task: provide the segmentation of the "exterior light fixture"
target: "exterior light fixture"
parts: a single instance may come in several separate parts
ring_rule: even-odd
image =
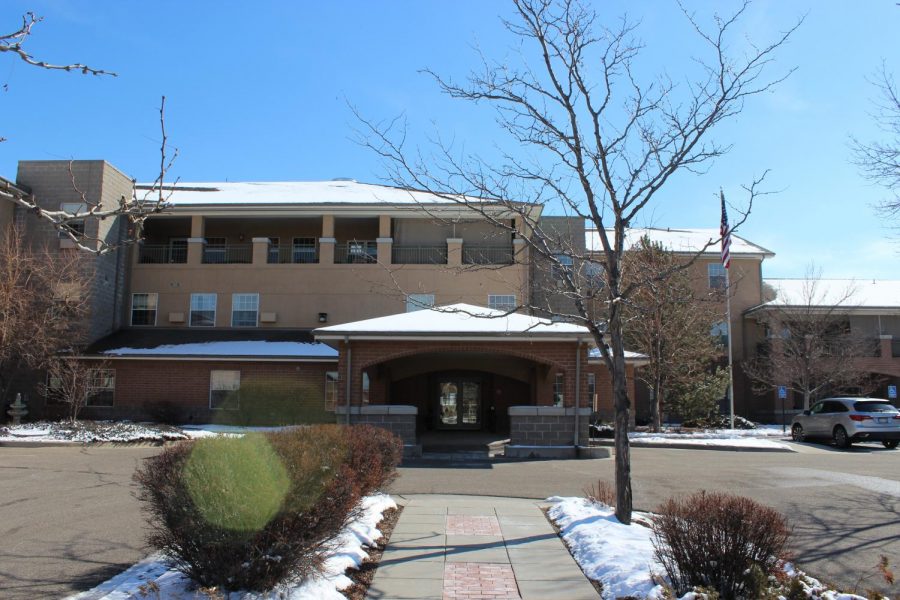
[[[323,312],[319,312],[321,313],[318,313],[318,322],[322,323],[326,323],[328,318],[328,313]]]

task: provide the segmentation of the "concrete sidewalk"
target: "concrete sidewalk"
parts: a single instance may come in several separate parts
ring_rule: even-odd
[[[541,510],[542,502],[522,499],[477,496],[427,495],[394,496],[404,509],[390,539],[367,597],[374,600],[424,599],[468,600],[493,598],[530,599],[564,598],[568,600],[596,599],[600,597],[584,575]]]

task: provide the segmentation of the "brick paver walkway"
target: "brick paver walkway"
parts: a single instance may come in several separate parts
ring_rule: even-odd
[[[405,506],[385,551],[368,594],[370,600],[454,600],[509,599],[536,600],[558,599],[573,600],[596,600],[599,596],[585,577],[542,512],[540,503],[532,500],[471,496],[414,495],[394,498]]]

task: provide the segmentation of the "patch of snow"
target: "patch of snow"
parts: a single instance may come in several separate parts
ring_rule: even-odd
[[[588,334],[587,328],[569,323],[557,322],[538,317],[515,313],[508,314],[504,311],[461,303],[420,310],[319,328],[313,332],[316,337],[326,337],[330,335],[350,333],[395,333],[418,334],[428,333],[449,334],[519,334],[526,335],[530,333],[547,334]]]
[[[667,250],[678,253],[696,253],[702,250],[703,254],[720,255],[721,244],[716,242],[720,237],[719,229],[691,228],[630,228],[626,231],[624,244],[627,249],[636,246],[644,236],[649,237],[651,241],[660,244]],[[768,257],[774,256],[773,252],[736,235],[732,235],[730,251],[732,256],[746,254]],[[589,251],[596,252],[603,251],[598,230],[589,228],[585,233],[586,237],[586,246]],[[612,236],[612,230],[608,230],[608,235]]]
[[[176,344],[167,344],[149,348],[135,348],[125,347],[106,350],[102,353],[110,356],[147,355],[200,356],[268,356],[291,357],[326,358],[337,359],[338,351],[325,344],[316,342],[284,342],[241,340],[239,341],[228,341]]]
[[[159,442],[188,439],[181,429],[171,426],[147,423],[135,423],[127,421],[78,421],[74,423],[67,421],[40,422],[17,426],[11,425],[0,427],[0,442],[28,442],[32,443],[55,442],[89,443],[104,442],[126,443],[143,442]]]
[[[701,438],[685,436],[669,437],[651,435],[636,437],[629,435],[630,441],[638,441],[644,444],[664,446],[669,445],[688,445],[701,447],[705,446],[710,447],[748,448],[767,449],[793,450],[790,446],[766,439],[755,437],[723,437]]]
[[[763,425],[753,429],[737,429],[685,430],[664,430],[656,433],[650,432],[629,432],[629,439],[660,438],[681,440],[686,439],[730,439],[753,438],[764,438],[773,437],[782,438],[789,437],[789,432],[783,432],[780,425]]]
[[[344,574],[347,568],[358,568],[368,556],[365,548],[373,546],[382,535],[377,526],[386,510],[397,507],[394,501],[386,494],[376,494],[362,499],[362,513],[359,519],[349,524],[338,537],[335,548],[324,562],[322,573],[301,581],[287,582],[268,593],[234,592],[222,596],[224,600],[261,600],[272,597],[288,600],[347,600],[340,591],[352,585],[352,580]],[[197,594],[191,582],[186,576],[170,567],[163,556],[156,554],[146,558],[119,575],[86,592],[70,596],[68,600],[122,600],[144,597],[157,597],[175,600],[186,600],[196,598]],[[142,590],[147,590],[152,586],[159,591],[142,594]]]
[[[653,580],[652,573],[663,573],[662,567],[654,558],[650,529],[640,524],[623,525],[616,519],[613,508],[578,497],[552,497],[547,500],[554,503],[547,513],[558,527],[573,556],[588,578],[602,583],[602,599],[607,600],[629,596],[649,599],[661,589]],[[647,516],[636,512],[635,518],[646,520]]]
[[[302,425],[278,426],[240,426],[217,424],[190,424],[180,426],[183,433],[191,439],[195,439],[220,436],[240,436],[247,433],[254,432],[259,432],[278,431],[289,428],[298,427]]]

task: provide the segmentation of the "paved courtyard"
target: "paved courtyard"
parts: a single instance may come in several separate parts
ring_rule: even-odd
[[[538,600],[555,597],[571,600],[592,600],[600,597],[585,577],[544,515],[539,502],[514,498],[432,495],[415,495],[401,498],[404,508],[367,596],[372,600],[394,599],[453,600],[509,599]]]
[[[703,488],[729,491],[753,497],[782,511],[794,525],[794,549],[799,563],[814,574],[850,586],[862,571],[869,571],[883,553],[892,559],[895,569],[900,561],[900,451],[888,451],[872,446],[841,453],[823,446],[802,445],[799,453],[767,453],[633,448],[634,503],[638,509],[650,509],[667,496]],[[143,547],[143,522],[130,474],[143,458],[159,451],[154,448],[1,448],[0,455],[0,586],[3,598],[59,597],[88,588],[125,569],[148,553]],[[613,480],[611,459],[501,463],[417,463],[404,466],[392,490],[405,503],[412,494],[452,494],[504,496],[539,500],[551,495],[581,495],[583,488],[600,479]],[[443,521],[453,531],[471,531],[467,534],[441,532],[434,535],[475,535],[485,537],[486,550],[500,548],[495,527],[500,527],[503,548],[509,547],[499,505],[492,511],[458,516],[497,517],[497,522],[481,519]],[[451,578],[509,578],[507,567],[452,566]],[[511,554],[497,565],[509,564],[520,583]],[[447,561],[445,548],[439,553],[444,563],[481,563],[477,561]]]

